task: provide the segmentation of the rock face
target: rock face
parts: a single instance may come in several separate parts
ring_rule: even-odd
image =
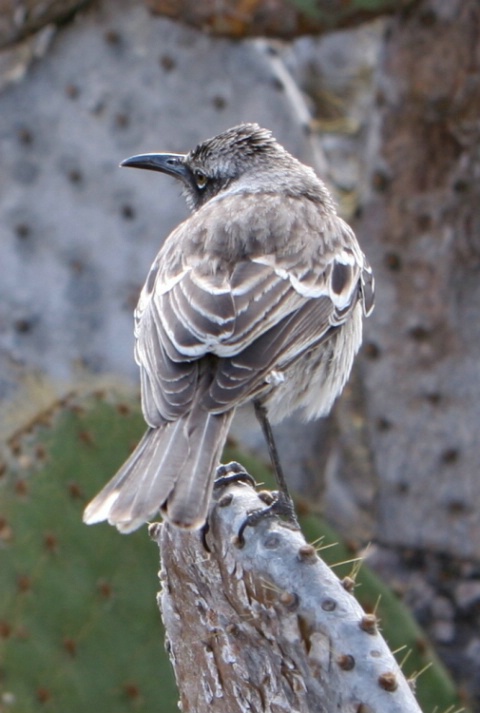
[[[446,3],[430,0],[423,2],[418,12],[395,18],[386,41],[377,82],[380,149],[365,184],[373,189],[358,230],[376,270],[380,307],[370,325],[367,350],[372,365],[365,372],[372,449],[379,478],[378,527],[382,542],[470,558],[480,559],[480,498],[478,428],[480,417],[480,322],[474,313],[480,298],[478,274],[480,251],[478,212],[480,193],[478,185],[480,128],[477,119],[480,109],[480,58],[476,39],[480,26],[480,10],[476,2]]]
[[[136,377],[132,354],[132,311],[139,289],[164,236],[187,214],[177,186],[166,178],[118,170],[118,161],[134,153],[151,150],[187,151],[200,140],[243,120],[255,120],[274,129],[278,138],[303,159],[308,160],[308,142],[269,65],[267,56],[254,46],[213,40],[165,20],[151,17],[143,6],[128,2],[105,2],[87,11],[57,34],[46,56],[32,66],[22,81],[8,86],[0,96],[2,118],[0,195],[2,262],[0,333],[3,360],[14,360],[39,369],[55,378],[69,379],[78,363],[93,371],[108,371]],[[3,397],[9,388],[8,379],[0,387]]]

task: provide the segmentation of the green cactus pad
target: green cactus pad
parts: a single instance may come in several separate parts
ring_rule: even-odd
[[[158,548],[150,542],[145,528],[126,538],[107,525],[86,528],[81,519],[84,504],[120,465],[145,427],[141,416],[125,402],[108,403],[99,395],[79,402],[70,398],[38,421],[51,423],[47,426],[31,424],[25,433],[18,432],[10,441],[10,462],[0,481],[0,567],[2,583],[0,589],[0,712],[7,713],[98,711],[177,711],[177,697],[172,670],[163,646],[163,632],[156,602],[158,561]]]

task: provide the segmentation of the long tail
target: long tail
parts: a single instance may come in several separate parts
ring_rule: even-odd
[[[205,522],[212,491],[215,471],[225,443],[233,411],[220,414],[211,414],[203,410],[194,408],[187,416],[158,428],[149,428],[133,453],[112,479],[86,507],[83,518],[85,523],[92,524],[106,520],[123,533],[131,532],[156,515],[160,509],[167,520],[180,527],[195,529],[202,526]]]

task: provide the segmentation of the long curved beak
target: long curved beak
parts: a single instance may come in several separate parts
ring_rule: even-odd
[[[133,156],[124,160],[120,164],[121,167],[132,167],[161,172],[182,180],[188,180],[188,168],[185,163],[186,156],[181,154],[152,153],[150,154],[144,154]]]

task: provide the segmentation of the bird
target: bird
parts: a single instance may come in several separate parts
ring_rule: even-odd
[[[331,193],[313,170],[296,159],[274,137],[271,131],[253,123],[243,123],[204,141],[186,154],[156,153],[139,154],[122,161],[121,166],[161,172],[180,181],[191,214],[166,237],[150,269],[134,315],[135,359],[139,367],[142,411],[148,428],[129,458],[83,512],[87,525],[106,520],[124,534],[134,531],[160,512],[165,521],[183,529],[199,529],[206,523],[216,472],[236,408],[251,401],[267,436],[272,436],[271,425],[296,411],[305,421],[327,415],[345,384],[362,341],[363,319],[374,307],[374,281],[372,271],[352,229],[339,217]]]

